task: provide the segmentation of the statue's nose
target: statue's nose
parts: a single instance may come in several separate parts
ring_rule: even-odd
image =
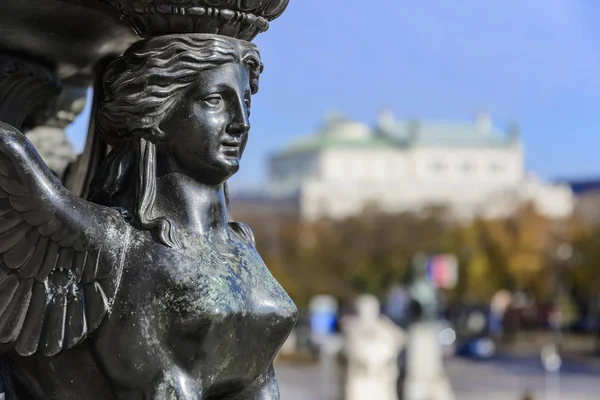
[[[227,133],[234,135],[240,135],[249,132],[250,128],[248,109],[244,98],[240,96],[232,105],[232,108],[230,109],[231,115],[231,121],[227,128]]]
[[[235,135],[239,135],[241,134],[248,133],[250,129],[250,125],[248,121],[246,119],[245,121],[237,122],[233,122],[228,125],[227,129],[227,133]]]

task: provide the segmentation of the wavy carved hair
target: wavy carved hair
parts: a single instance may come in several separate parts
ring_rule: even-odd
[[[158,241],[170,247],[179,247],[175,224],[163,216],[154,216],[154,206],[156,194],[156,143],[164,139],[168,133],[161,130],[160,125],[171,114],[189,86],[197,81],[199,72],[230,63],[241,63],[248,69],[252,95],[258,91],[258,81],[263,68],[257,47],[248,42],[216,35],[198,34],[194,35],[169,35],[136,42],[121,57],[109,64],[105,71],[103,96],[96,119],[97,132],[113,147],[101,169],[92,182],[90,200],[96,203],[123,209],[138,228],[151,231]]]

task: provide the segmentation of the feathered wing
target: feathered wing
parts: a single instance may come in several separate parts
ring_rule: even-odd
[[[72,194],[54,177],[25,136],[13,127],[0,122],[0,343],[13,344],[17,354],[28,356],[40,351],[49,356],[53,356],[84,341],[87,335],[98,327],[111,308],[120,282],[125,252],[129,243],[130,229],[117,211],[88,202]]]

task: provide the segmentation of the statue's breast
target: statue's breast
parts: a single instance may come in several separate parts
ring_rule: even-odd
[[[180,253],[172,253],[170,267],[164,275],[161,304],[165,311],[169,310],[168,342],[178,362],[206,386],[243,385],[265,371],[295,324],[297,308],[287,294],[271,274],[254,248],[239,241],[218,246],[206,243],[200,244],[196,248]]]

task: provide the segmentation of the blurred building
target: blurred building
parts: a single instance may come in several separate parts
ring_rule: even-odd
[[[319,131],[301,138],[291,143],[271,159],[268,189],[269,197],[287,201],[291,204],[297,204],[300,215],[309,220],[323,217],[342,218],[360,213],[370,206],[388,212],[418,211],[429,206],[441,206],[449,208],[460,217],[470,218],[478,214],[489,217],[500,217],[509,214],[522,203],[531,202],[544,214],[552,218],[562,218],[571,214],[573,209],[573,195],[569,186],[547,184],[526,173],[524,167],[524,152],[518,128],[515,124],[505,132],[496,131],[487,113],[480,113],[472,123],[413,121],[397,121],[390,112],[382,112],[375,127],[371,127],[336,114],[329,116]]]

